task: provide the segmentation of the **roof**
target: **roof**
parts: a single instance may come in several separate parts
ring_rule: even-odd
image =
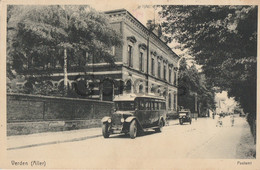
[[[190,112],[190,110],[188,109],[183,109],[179,111],[179,113],[183,113]]]
[[[127,94],[115,96],[114,101],[134,101],[135,99],[140,97],[141,98],[151,98],[156,99],[165,100],[163,97],[154,95],[152,94],[138,94],[130,93],[132,94]]]

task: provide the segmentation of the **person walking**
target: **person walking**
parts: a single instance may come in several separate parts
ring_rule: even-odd
[[[222,116],[220,114],[219,117],[217,121],[216,127],[222,127],[223,125]]]
[[[231,127],[235,126],[234,125],[234,115],[232,114],[230,115]]]

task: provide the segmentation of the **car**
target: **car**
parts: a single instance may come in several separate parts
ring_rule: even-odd
[[[102,124],[102,133],[104,138],[108,138],[112,134],[129,134],[130,138],[134,139],[137,135],[147,130],[152,129],[157,132],[161,132],[163,127],[166,122],[166,102],[164,98],[150,95],[125,94],[121,95],[115,97],[114,102],[115,110],[111,116],[106,116],[101,120]]]
[[[184,122],[189,122],[191,125],[192,122],[191,113],[189,109],[183,109],[179,111],[179,122],[181,126]]]
[[[224,119],[225,115],[222,111],[222,113],[219,113],[219,117],[223,117]]]

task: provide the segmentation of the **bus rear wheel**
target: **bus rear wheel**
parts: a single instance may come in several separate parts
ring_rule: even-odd
[[[164,121],[160,120],[159,125],[159,127],[154,130],[157,132],[162,132],[163,126],[163,122]]]

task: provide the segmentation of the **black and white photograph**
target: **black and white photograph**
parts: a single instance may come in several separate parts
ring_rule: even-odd
[[[120,1],[116,0],[86,1],[6,1],[1,1],[1,74],[1,129],[0,168],[5,169],[155,169],[260,169],[258,140],[258,133],[259,111],[257,89],[259,63],[259,34],[259,10],[257,1],[228,1],[230,3],[209,1],[193,2],[157,1]]]

